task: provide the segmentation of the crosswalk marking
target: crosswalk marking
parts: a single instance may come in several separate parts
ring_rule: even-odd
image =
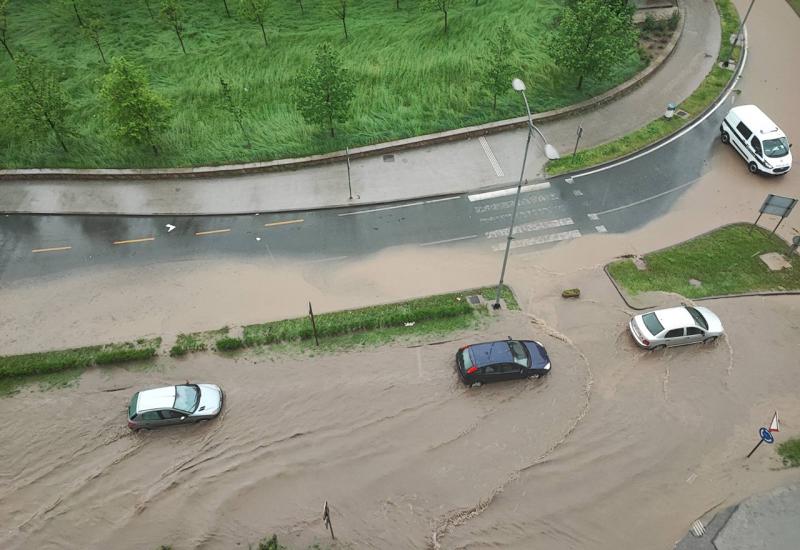
[[[516,239],[511,241],[511,248],[518,248],[543,244],[578,238],[582,235],[578,229],[564,232],[554,233],[523,239]],[[505,243],[501,243],[492,246],[492,250],[496,252],[505,250],[506,245]]]
[[[500,190],[468,195],[468,200],[471,202],[481,201],[506,196],[517,194],[517,186]],[[523,185],[520,190],[520,193],[525,193],[535,191],[550,189],[550,182],[542,182],[542,183]]]
[[[558,219],[532,222],[515,225],[513,233],[515,235],[545,229],[550,229],[574,224],[574,221],[568,217]],[[509,233],[509,228],[504,228],[485,232],[485,237],[490,238],[507,237]]]
[[[479,137],[479,141],[487,157],[495,172],[498,177],[503,177],[504,174],[496,158],[487,141],[484,136]]]

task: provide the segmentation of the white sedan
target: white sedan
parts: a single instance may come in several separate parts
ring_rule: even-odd
[[[643,348],[654,349],[691,344],[701,342],[710,342],[715,340],[725,332],[719,318],[707,308],[703,307],[680,306],[672,308],[658,310],[634,316],[629,323],[629,329],[636,343]]]

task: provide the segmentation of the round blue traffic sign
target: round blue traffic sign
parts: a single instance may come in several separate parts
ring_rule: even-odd
[[[770,444],[774,443],[774,438],[771,433],[767,428],[763,427],[759,429],[759,434],[762,440],[768,444]]]

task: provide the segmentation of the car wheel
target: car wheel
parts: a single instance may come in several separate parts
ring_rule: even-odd
[[[754,174],[758,173],[758,167],[756,163],[754,162],[750,162],[748,165],[748,169],[750,172],[750,173]]]
[[[719,337],[715,336],[712,336],[714,337],[709,337],[704,339],[703,342],[705,344],[714,343],[717,339]]]
[[[660,344],[662,345],[658,345],[653,348],[652,347],[652,351],[657,351],[666,349],[667,346],[664,344]]]
[[[730,137],[728,133],[724,131],[722,132],[721,133],[721,140],[723,144],[729,144],[730,142]]]

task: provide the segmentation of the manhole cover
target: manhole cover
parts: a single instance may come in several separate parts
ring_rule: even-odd
[[[678,109],[675,114],[680,117],[685,119],[686,118],[689,116],[689,113],[683,110],[679,109]]]
[[[472,305],[479,305],[481,301],[479,296],[475,295],[471,295],[466,298],[468,302]]]
[[[386,162],[394,162],[395,160],[395,156],[392,154],[387,154],[383,155],[383,161]]]

